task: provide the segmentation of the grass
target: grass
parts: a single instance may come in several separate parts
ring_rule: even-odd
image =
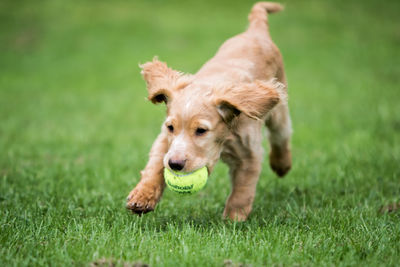
[[[137,182],[139,172],[145,165],[149,149],[160,128],[164,113],[164,106],[153,106],[145,100],[146,92],[137,64],[158,55],[176,69],[193,73],[211,56],[225,39],[244,30],[251,2],[241,1],[78,1],[1,1],[0,8],[0,260],[1,266],[70,265],[87,265],[100,259],[120,265],[140,262],[156,266],[219,266],[232,264],[271,265],[379,265],[396,266],[400,260],[400,211],[379,213],[381,206],[400,202],[400,98],[399,1],[391,0],[382,4],[377,1],[286,1],[286,11],[270,17],[272,35],[284,55],[290,90],[290,104],[294,127],[293,145],[294,167],[284,180],[276,179],[265,160],[252,215],[246,223],[231,223],[220,220],[225,200],[230,190],[227,168],[222,164],[218,165],[205,190],[195,196],[182,198],[167,191],[155,212],[141,217],[132,216],[124,209],[125,197]]]

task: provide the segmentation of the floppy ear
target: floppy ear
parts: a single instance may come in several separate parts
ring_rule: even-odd
[[[242,113],[251,118],[256,119],[261,119],[265,117],[272,108],[280,102],[286,101],[286,97],[285,86],[274,79],[268,82],[258,80],[253,83],[242,84],[225,87],[218,91],[218,96],[215,102],[219,113],[225,122],[229,123],[241,113]]]
[[[182,73],[174,70],[168,67],[166,63],[160,61],[155,57],[153,61],[145,63],[146,64],[139,65],[142,69],[141,73],[143,77],[146,82],[148,91],[148,99],[154,103],[158,103],[165,102],[166,104],[171,100],[172,96],[172,90],[180,89],[186,86],[189,82],[189,76]]]

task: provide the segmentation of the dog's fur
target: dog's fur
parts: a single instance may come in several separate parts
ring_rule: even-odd
[[[270,38],[268,27],[267,14],[282,10],[282,5],[270,2],[258,2],[253,7],[249,16],[250,25],[246,31],[226,41],[220,48],[216,55],[210,60],[194,75],[188,75],[168,68],[166,64],[155,59],[142,65],[142,74],[147,84],[149,99],[154,103],[165,102],[167,109],[167,117],[160,133],[152,147],[149,160],[145,168],[141,173],[141,180],[128,196],[126,207],[139,215],[153,210],[160,199],[165,185],[162,169],[172,167],[171,162],[179,162],[183,167],[182,171],[189,172],[206,166],[210,174],[219,158],[229,165],[233,191],[227,199],[223,217],[241,221],[245,220],[251,211],[263,159],[262,138],[262,126],[267,125],[270,148],[269,160],[271,168],[280,176],[284,176],[291,168],[290,137],[292,131],[287,102],[287,85],[280,52]]]

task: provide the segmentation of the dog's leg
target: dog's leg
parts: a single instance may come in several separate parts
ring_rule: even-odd
[[[269,116],[266,121],[266,126],[268,127],[269,133],[270,150],[269,159],[270,165],[272,169],[278,176],[282,177],[290,170],[292,162],[291,158],[290,143],[290,139],[292,132],[291,121],[287,104],[280,104],[274,108]]]
[[[227,162],[229,165],[232,184],[232,191],[226,202],[223,217],[238,221],[245,221],[252,210],[252,206],[255,195],[257,182],[261,171],[262,159],[262,152],[261,149],[257,155],[252,155],[246,159],[234,160]]]
[[[146,213],[154,210],[162,195],[165,185],[163,174],[163,158],[168,149],[167,137],[161,132],[154,143],[150,152],[149,160],[145,168],[141,173],[141,180],[130,193],[127,199],[127,208],[138,214]]]

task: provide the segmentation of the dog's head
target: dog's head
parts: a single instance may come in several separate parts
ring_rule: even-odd
[[[206,166],[210,172],[218,159],[222,150],[223,144],[227,139],[231,138],[236,129],[237,123],[241,116],[247,116],[256,120],[262,120],[274,106],[283,100],[285,94],[282,89],[283,85],[276,82],[267,82],[257,81],[253,83],[236,84],[218,83],[214,84],[197,82],[193,77],[171,69],[165,63],[155,60],[141,65],[143,76],[147,84],[148,98],[154,103],[164,102],[167,106],[167,117],[161,131],[167,136],[169,148],[163,159],[164,167],[176,170],[189,172]]]

